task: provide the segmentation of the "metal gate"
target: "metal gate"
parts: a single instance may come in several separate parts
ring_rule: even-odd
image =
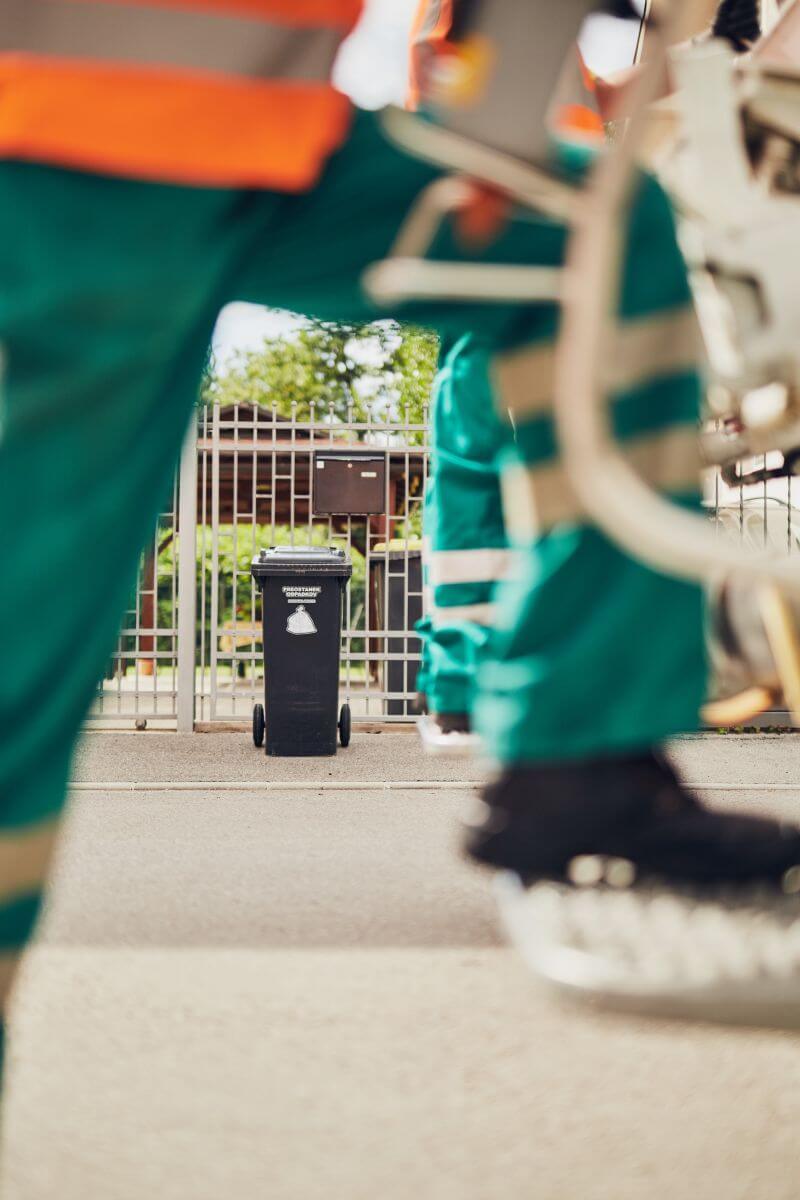
[[[176,546],[179,483],[176,475],[167,506],[159,515],[154,531],[141,559],[134,592],[104,678],[100,683],[89,725],[128,724],[174,725],[177,714],[177,636],[178,580]]]
[[[87,723],[89,727],[142,726],[191,729],[194,700],[194,601],[196,570],[195,536],[196,532],[196,434],[193,426],[186,440],[167,504],[158,517],[153,533],[143,553],[130,606],[124,614],[121,630]]]
[[[407,413],[356,420],[313,405],[301,418],[294,405],[288,418],[272,408],[251,404],[222,407],[216,404],[201,408],[187,438],[172,494],[141,560],[136,589],[89,724],[190,729],[202,724],[246,723],[263,688],[263,651],[259,597],[250,576],[250,561],[262,547],[277,544],[332,544],[346,548],[353,562],[353,577],[345,602],[341,651],[341,688],[356,721],[407,721],[413,716],[420,643],[413,626],[422,613],[421,533],[423,497],[428,470],[428,414],[414,422]],[[383,465],[383,512],[378,515],[318,516],[313,511],[313,464],[319,451],[350,452],[376,456]]]
[[[142,725],[190,730],[199,724],[246,723],[263,686],[263,651],[259,599],[250,576],[249,561],[264,545],[332,544],[345,547],[353,559],[354,575],[345,604],[341,651],[342,698],[349,699],[355,721],[407,721],[412,717],[419,646],[413,624],[422,613],[421,558],[422,499],[428,472],[428,411],[415,423],[407,415],[344,421],[323,407],[283,417],[276,408],[249,405],[203,407],[187,438],[173,491],[141,562],[137,587],[89,724]],[[792,479],[730,487],[715,473],[706,475],[704,504],[720,535],[786,553],[797,553],[800,522],[795,517]],[[317,452],[364,452],[383,457],[384,512],[376,516],[316,516],[313,501],[313,465]],[[770,464],[769,458],[744,465],[748,469]]]
[[[313,406],[301,418],[294,404],[288,417],[258,404],[240,404],[222,408],[218,403],[202,411],[198,445],[199,477],[198,504],[199,587],[197,722],[249,721],[253,704],[263,691],[263,653],[259,598],[250,574],[249,563],[262,546],[328,544],[345,548],[353,561],[353,577],[345,600],[341,654],[341,689],[357,721],[403,721],[412,717],[419,644],[413,625],[422,614],[421,539],[422,502],[428,468],[427,413],[415,424],[407,414],[358,420],[350,412],[344,422],[330,409]],[[315,516],[313,497],[315,456],[323,451],[349,451],[377,453],[384,465],[384,513],[377,515]]]
[[[705,495],[705,506],[712,516],[719,535],[729,537],[753,549],[769,549],[775,552],[788,555],[797,552],[800,523],[794,516],[794,503],[792,478],[764,480],[755,484],[730,486],[724,482],[718,471],[707,476]],[[741,469],[748,472],[772,467],[772,459],[780,460],[780,455],[768,455],[743,462]]]

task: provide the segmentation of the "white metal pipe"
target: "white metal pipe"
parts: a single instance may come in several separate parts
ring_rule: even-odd
[[[196,584],[197,482],[197,416],[194,408],[181,454],[179,479],[178,550],[177,683],[176,713],[178,733],[193,732],[195,711]]]
[[[439,169],[445,168],[476,179],[491,181],[495,187],[557,220],[570,221],[576,204],[580,204],[580,193],[576,188],[559,180],[545,170],[435,124],[421,119],[417,115],[390,106],[382,115],[382,125],[390,140],[416,157],[432,163]]]
[[[514,303],[557,301],[561,296],[563,270],[556,268],[426,261],[418,258],[393,258],[374,265],[365,272],[363,279],[369,294],[379,303],[391,303],[412,296],[418,299],[472,301],[478,296],[482,302]]]
[[[219,561],[220,472],[220,403],[214,400],[212,412],[212,497],[211,512],[212,534],[211,557],[211,592],[210,615],[211,636],[210,643],[210,719],[215,719],[217,715],[218,683],[219,631],[219,592],[220,584]]]

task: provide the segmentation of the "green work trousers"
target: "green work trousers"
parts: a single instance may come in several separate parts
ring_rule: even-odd
[[[468,334],[442,346],[432,400],[430,473],[426,492],[423,524],[426,615],[419,628],[423,636],[423,668],[420,686],[430,710],[439,713],[471,713],[474,701],[478,668],[493,620],[495,588],[510,566],[510,556],[503,517],[499,469],[502,452],[510,445],[514,433],[509,419],[494,407],[489,376],[491,348],[477,336]]]
[[[167,490],[195,398],[214,321],[222,305],[237,298],[331,319],[367,320],[380,315],[361,290],[362,271],[387,253],[406,210],[435,173],[387,144],[373,116],[361,114],[314,191],[302,195],[157,185],[10,161],[0,164],[0,340],[3,352],[0,460],[0,986],[6,984],[35,921],[76,740],[113,643],[144,543]],[[574,515],[524,543],[525,572],[507,598],[483,715],[506,759],[577,754],[642,744],[693,726],[701,687],[699,591],[635,564]],[[657,187],[645,184],[632,223],[621,318],[639,320],[688,303],[668,210]],[[451,339],[473,330],[496,349],[544,345],[556,326],[551,307],[474,303],[446,306],[411,303],[394,315],[434,326]],[[623,435],[647,425],[653,432],[693,420],[697,386],[691,374],[676,380],[667,375],[619,396]],[[527,215],[510,223],[495,245],[474,256],[489,261],[559,263],[566,233],[552,222]],[[528,422],[522,448],[523,489],[556,455],[549,416],[542,412]],[[437,256],[466,257],[455,232],[446,226],[431,251]]]

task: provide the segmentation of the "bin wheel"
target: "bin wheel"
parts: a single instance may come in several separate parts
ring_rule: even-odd
[[[258,703],[253,708],[252,730],[254,746],[259,747],[263,746],[265,731],[265,719],[264,708],[262,704]]]
[[[345,748],[349,745],[351,737],[351,712],[349,704],[344,704],[340,710],[338,726],[339,732],[339,740],[342,747]]]

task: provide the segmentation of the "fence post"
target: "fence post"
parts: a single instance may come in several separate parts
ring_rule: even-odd
[[[197,416],[193,409],[192,418],[182,448],[179,471],[177,663],[177,686],[176,711],[178,732],[192,732],[194,727],[195,705],[196,587],[197,583],[196,548],[197,522]]]

